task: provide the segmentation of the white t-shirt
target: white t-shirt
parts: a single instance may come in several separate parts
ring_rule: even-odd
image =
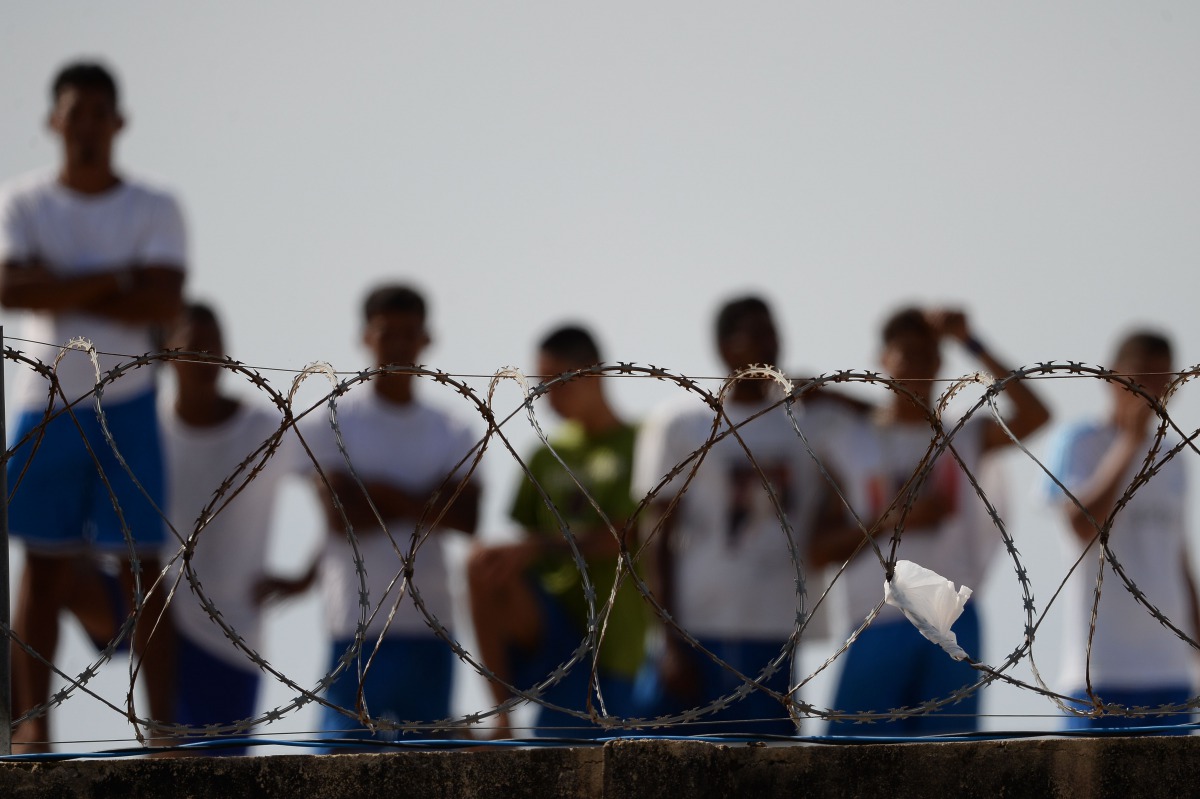
[[[0,188],[0,262],[39,258],[58,274],[75,275],[110,271],[140,264],[167,265],[184,271],[186,262],[184,224],[179,205],[169,193],[131,179],[100,195],[81,194],[59,184],[52,173],[41,172],[19,178]],[[101,372],[153,349],[149,325],[128,324],[81,312],[33,312],[26,327],[25,337],[55,346],[21,345],[29,355],[51,365],[61,345],[78,336],[89,339],[98,351],[117,354],[100,356]],[[57,371],[66,397],[73,399],[92,389],[96,382],[94,367],[86,353],[73,351],[66,354]],[[153,387],[153,369],[134,369],[105,387],[105,398],[117,401],[139,395]],[[15,393],[17,406],[22,409],[44,407],[48,394],[47,382],[31,370],[21,368]]]
[[[282,419],[276,411],[242,403],[234,416],[219,425],[198,427],[186,424],[168,407],[160,411],[169,486],[169,519],[176,532],[186,540],[195,530],[202,511],[209,506],[222,483],[231,478],[233,482],[209,513],[215,513],[198,533],[192,563],[199,582],[224,619],[254,651],[262,651],[261,614],[251,592],[264,571],[272,511],[281,479],[297,467],[295,439],[289,434],[282,439],[279,447],[257,475],[247,482],[251,470],[261,459],[261,454],[234,478],[234,471],[278,429]],[[238,667],[248,668],[249,660],[228,639],[191,592],[185,576],[171,606],[179,631],[214,655]],[[164,554],[169,559],[178,552],[179,543],[174,541]]]
[[[909,560],[934,571],[957,584],[978,589],[999,536],[979,526],[979,515],[975,507],[980,501],[966,474],[951,452],[947,450],[936,460],[925,484],[954,499],[954,512],[934,527],[917,528],[907,524],[897,548],[896,560]],[[875,423],[872,427],[881,453],[886,490],[885,507],[904,489],[930,448],[933,432],[929,424],[891,424]],[[864,547],[848,565],[839,582],[844,585],[849,625],[857,626],[884,597],[884,568],[874,550]],[[951,446],[978,481],[987,418],[975,415],[955,435]],[[880,621],[906,621],[898,609],[885,605],[876,619]],[[893,531],[887,530],[876,536],[876,542],[885,557],[890,553]]]
[[[743,445],[730,435],[711,448],[679,503],[673,541],[677,612],[679,623],[696,636],[760,640],[781,640],[793,633],[800,604],[799,580],[804,578],[803,564],[821,502],[827,489],[822,475],[781,404],[738,429]],[[635,454],[634,485],[637,493],[646,494],[709,438],[715,413],[691,398],[687,404],[674,403],[659,409],[642,425]],[[868,484],[878,466],[871,442],[848,419],[827,410],[811,410],[797,404],[792,411],[814,451],[839,482],[854,508],[865,507]],[[755,404],[726,402],[725,411],[735,425],[775,404],[772,400]],[[753,463],[757,464],[770,481],[789,526],[795,553],[790,552],[784,524]],[[664,502],[681,489],[695,462],[688,464],[657,496]],[[809,609],[819,593],[808,587],[805,607]]]
[[[1187,474],[1184,452],[1172,459],[1136,493],[1115,519],[1109,545],[1130,579],[1160,611],[1185,632],[1190,629],[1191,619],[1184,570],[1189,567],[1185,558]],[[1106,561],[1090,667],[1093,685],[1125,689],[1190,686],[1190,665],[1196,653],[1138,604],[1124,583]],[[1063,646],[1062,689],[1077,689],[1085,684],[1087,640],[1101,554],[1097,541],[1068,580],[1064,594],[1065,629]],[[1083,423],[1066,427],[1056,439],[1047,461],[1048,468],[1069,490],[1078,490],[1089,478],[1116,438],[1117,430],[1109,424]],[[1069,528],[1064,528],[1063,547],[1066,564],[1073,564],[1086,546]],[[1055,485],[1047,484],[1052,498],[1060,504],[1070,501]],[[1130,483],[1141,466],[1140,458],[1125,475]],[[1162,448],[1169,449],[1173,440],[1167,438]],[[1148,436],[1144,450],[1148,453],[1152,440]]]
[[[360,480],[385,481],[411,492],[432,492],[454,470],[479,440],[468,427],[441,410],[416,400],[403,406],[381,399],[371,383],[357,386],[337,401],[337,419],[345,449]],[[370,610],[381,607],[367,633],[377,635],[404,587],[404,597],[388,629],[388,635],[433,634],[424,616],[415,605],[411,590],[403,585],[401,553],[410,554],[418,519],[386,519],[388,535],[378,526],[354,530],[365,569]],[[352,638],[360,620],[360,587],[351,547],[343,528],[328,533],[320,571],[331,635],[336,639]],[[441,530],[422,529],[414,564],[414,582],[427,611],[446,627],[451,627],[451,599]],[[317,462],[326,473],[348,472],[344,455],[339,451],[327,412],[323,409],[302,421],[302,432]]]

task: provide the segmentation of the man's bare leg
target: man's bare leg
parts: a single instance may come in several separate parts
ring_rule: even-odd
[[[60,612],[65,606],[71,593],[74,555],[67,556],[39,554],[27,551],[13,622],[13,632],[48,662],[54,662],[59,638]],[[18,646],[12,646],[12,684],[14,713],[17,717],[50,698],[51,667],[26,653]],[[18,754],[51,752],[49,710],[41,715],[23,722],[13,731],[13,753]]]
[[[102,567],[91,554],[85,554],[74,558],[72,564],[73,574],[70,593],[65,607],[79,622],[89,639],[102,647],[107,645],[118,633],[131,605],[117,606],[102,572]]]
[[[176,675],[176,642],[175,631],[170,613],[165,612],[166,587],[161,585],[151,592],[150,588],[162,567],[157,555],[140,556],[141,570],[141,587],[145,597],[143,608],[132,633],[132,647],[138,657],[149,704],[149,718],[168,723],[175,721],[174,699]],[[123,560],[120,575],[122,587],[130,598],[133,607],[134,583],[131,561]],[[166,743],[160,740],[155,743]]]
[[[523,555],[515,550],[521,545],[502,546],[481,547],[472,552],[467,565],[471,612],[481,661],[498,679],[511,684],[513,676],[509,654],[513,648],[532,650],[537,646],[543,636],[541,612],[536,597],[520,569],[514,567],[525,562]],[[509,717],[507,712],[498,714],[492,736],[507,739],[512,733]],[[502,682],[489,679],[489,686],[497,707],[513,696]]]

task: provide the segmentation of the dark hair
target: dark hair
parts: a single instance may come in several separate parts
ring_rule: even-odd
[[[590,332],[581,326],[567,325],[555,329],[542,340],[539,346],[539,351],[560,359],[574,368],[590,366],[603,361],[598,345]]]
[[[221,344],[224,349],[224,336],[218,316],[212,306],[204,302],[194,301],[185,302],[174,322],[170,327],[158,331],[160,345],[165,347],[168,342],[175,342],[186,333],[193,332],[195,326],[208,324],[212,325]]]
[[[1129,333],[1120,340],[1113,363],[1119,364],[1133,357],[1152,357],[1159,356],[1164,357],[1170,362],[1173,358],[1171,341],[1164,335],[1156,331],[1140,329]]]
[[[209,304],[202,302],[189,302],[184,305],[181,315],[181,321],[189,323],[209,323],[214,325],[220,327],[219,319],[214,309]]]
[[[770,317],[770,309],[766,302],[758,296],[750,295],[737,298],[724,303],[719,310],[716,320],[716,337],[718,343],[725,342],[734,334],[745,319],[756,314],[764,314]]]
[[[104,66],[95,62],[80,61],[67,64],[57,73],[51,85],[51,100],[56,101],[67,88],[96,89],[106,92],[111,98],[114,108],[118,105],[118,88],[112,73]]]
[[[415,289],[409,286],[400,284],[385,284],[376,287],[369,292],[362,307],[365,322],[377,315],[388,313],[416,313],[424,322],[427,312],[426,303],[422,295]]]
[[[882,327],[881,334],[882,341],[885,346],[893,342],[902,335],[913,334],[936,337],[935,332],[921,309],[915,306],[908,306],[896,311],[886,319]]]

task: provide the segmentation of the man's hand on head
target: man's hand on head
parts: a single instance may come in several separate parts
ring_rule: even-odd
[[[951,309],[940,308],[926,311],[925,316],[927,321],[940,338],[953,338],[959,341],[966,341],[970,335],[969,325],[965,312],[957,309]]]

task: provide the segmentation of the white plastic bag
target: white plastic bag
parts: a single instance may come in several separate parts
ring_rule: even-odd
[[[972,589],[964,585],[956,591],[953,583],[940,575],[911,561],[902,560],[897,562],[892,581],[884,584],[885,603],[900,609],[924,637],[941,647],[955,660],[965,660],[969,656],[958,644],[951,627],[961,614],[966,602],[972,594]]]

